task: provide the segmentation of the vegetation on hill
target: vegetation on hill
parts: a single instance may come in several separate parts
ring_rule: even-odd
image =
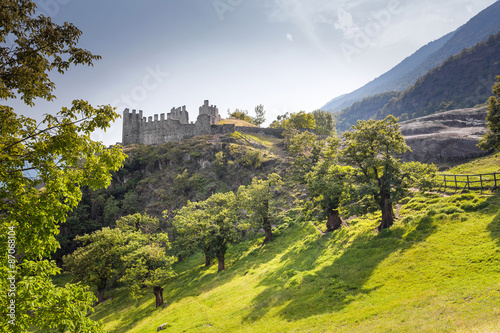
[[[85,286],[78,284],[55,285],[50,277],[60,271],[53,261],[48,260],[59,246],[56,237],[69,212],[76,207],[81,199],[80,187],[85,186],[95,189],[108,185],[111,179],[110,172],[119,169],[125,157],[120,147],[106,148],[102,143],[91,141],[90,136],[96,130],[105,130],[119,116],[109,104],[93,108],[87,101],[75,100],[55,114],[47,114],[38,119],[17,114],[9,104],[18,97],[26,106],[34,106],[36,99],[53,100],[55,85],[48,73],[57,72],[62,75],[73,65],[91,65],[101,57],[77,46],[82,32],[71,23],[55,24],[48,16],[38,15],[34,1],[3,0],[0,6],[0,101],[0,206],[0,250],[3,258],[0,265],[0,316],[0,332],[24,332],[33,327],[47,332],[56,329],[60,331],[101,332],[100,325],[86,317],[92,306],[94,297]]]
[[[281,149],[270,141],[266,141],[258,137],[237,133],[226,136],[204,136],[194,137],[183,141],[155,146],[134,145],[126,147],[124,151],[128,156],[120,170],[113,174],[111,185],[105,189],[92,191],[88,188],[83,188],[83,198],[77,208],[68,216],[67,223],[63,225],[57,238],[61,244],[61,248],[54,257],[61,264],[62,256],[75,250],[77,244],[74,240],[75,236],[90,233],[103,227],[113,226],[116,220],[123,216],[138,213],[146,213],[160,218],[165,210],[171,212],[181,208],[189,201],[204,201],[213,193],[237,190],[240,185],[250,184],[254,177],[267,175],[273,171],[285,168],[286,163],[280,155]]]
[[[492,35],[500,31],[500,22],[498,18],[500,15],[500,2],[497,1],[490,6],[479,13],[457,30],[446,35],[437,40],[426,45],[413,54],[389,71],[362,87],[350,93],[334,99],[321,108],[330,112],[338,112],[369,96],[392,91],[403,91],[407,89],[430,70],[440,65],[448,58],[461,52],[463,49],[472,47],[478,43],[482,42]]]
[[[416,84],[411,87],[397,98],[389,101],[375,117],[382,118],[389,114],[406,117],[410,119],[441,111],[472,107],[486,102],[491,94],[491,88],[495,81],[495,75],[500,72],[500,31],[487,40],[448,59],[440,66],[434,69],[418,80]]]
[[[500,31],[485,41],[448,59],[440,66],[435,68],[422,77],[412,86],[403,92],[389,92],[368,97],[358,102],[336,114],[337,124],[337,130],[342,132],[347,130],[360,119],[382,119],[388,115],[394,115],[402,121],[412,119],[442,111],[473,107],[484,104],[491,94],[491,88],[495,81],[495,74],[500,73]]]
[[[399,97],[401,93],[392,91],[367,97],[362,100],[355,103],[351,106],[342,110],[341,112],[335,114],[336,128],[340,133],[346,131],[359,120],[367,120],[371,118],[388,103],[391,99]],[[400,120],[406,120],[405,118]]]
[[[126,292],[113,291],[114,298],[98,306],[92,318],[103,321],[109,332],[150,332],[165,323],[165,332],[195,331],[200,332],[293,332],[316,331],[341,332],[421,331],[430,332],[489,332],[500,325],[499,317],[500,285],[498,279],[500,259],[500,242],[499,197],[466,193],[442,197],[437,194],[415,195],[404,202],[399,208],[397,220],[392,228],[375,233],[380,214],[363,215],[349,221],[349,227],[322,236],[314,225],[315,221],[291,211],[288,222],[283,221],[275,231],[275,241],[262,247],[262,236],[228,248],[225,271],[217,274],[217,267],[203,267],[201,255],[196,255],[174,265],[176,276],[165,287],[165,297],[169,306],[152,311],[153,294],[138,300],[130,299]]]
[[[487,123],[487,130],[485,134],[479,143],[479,147],[484,150],[496,150],[500,149],[500,74],[497,78],[497,81],[493,87],[492,91],[493,93],[489,100],[488,111],[486,119]]]

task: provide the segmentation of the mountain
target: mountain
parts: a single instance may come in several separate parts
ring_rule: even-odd
[[[323,110],[337,112],[368,96],[390,91],[403,91],[413,84],[423,75],[433,68],[440,65],[444,61],[451,56],[457,54],[466,48],[469,48],[480,42],[484,41],[490,36],[500,30],[500,0],[493,4],[478,14],[457,30],[446,35],[437,40],[426,45],[400,63],[388,72],[379,77],[362,87],[348,94],[335,98],[322,107]]]
[[[411,119],[438,112],[461,108],[466,108],[485,103],[491,94],[491,89],[495,81],[495,76],[500,74],[500,31],[487,40],[448,59],[440,66],[432,70],[427,74],[419,79],[416,83],[397,98],[391,99],[374,117],[383,118],[387,115],[391,114],[404,119]]]

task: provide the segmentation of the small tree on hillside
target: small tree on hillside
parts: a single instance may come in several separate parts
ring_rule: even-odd
[[[251,184],[247,186],[240,186],[237,193],[237,201],[245,211],[250,220],[252,225],[257,228],[263,228],[265,233],[264,244],[272,240],[272,227],[271,223],[273,207],[273,200],[276,191],[280,189],[282,185],[281,177],[277,174],[274,173],[269,175],[267,180],[259,180],[256,178],[253,179]]]
[[[193,252],[193,246],[205,252],[205,266],[209,266],[211,257],[215,255],[218,260],[218,272],[225,270],[225,255],[228,245],[239,241],[239,235],[237,222],[235,216],[235,194],[232,192],[214,194],[205,201],[194,203],[190,202],[185,206],[179,210],[173,221],[174,227],[178,236],[176,242],[185,246],[181,251],[189,253]],[[181,246],[176,247],[181,249]]]
[[[261,104],[255,107],[255,112],[256,116],[253,118],[252,123],[259,127],[266,121],[265,114],[264,106]]]
[[[378,230],[388,228],[393,224],[395,216],[393,209],[393,203],[403,196],[408,188],[413,185],[416,178],[411,174],[423,172],[435,173],[435,167],[426,167],[419,163],[413,162],[412,167],[408,168],[396,157],[409,149],[399,129],[396,118],[390,115],[383,120],[375,121],[376,120],[360,121],[352,127],[353,132],[344,134],[346,141],[346,147],[343,153],[343,157],[348,164],[356,168],[358,172],[358,177],[357,181],[366,192],[374,198],[382,213],[382,220]],[[421,173],[418,177],[424,177]]]
[[[71,274],[74,281],[83,283],[97,287],[97,298],[99,303],[104,302],[104,295],[108,280],[117,276],[119,270],[121,265],[121,258],[125,245],[131,238],[131,234],[118,229],[104,228],[91,234],[76,237],[75,241],[79,242],[82,246],[78,248],[72,254],[68,255],[63,258],[65,266]]]
[[[234,112],[230,113],[229,112],[229,117],[232,118],[239,119],[247,122],[252,123],[253,119],[248,115],[248,111],[246,110],[242,110],[236,109]]]
[[[305,179],[305,175],[312,170],[312,169],[319,161],[324,146],[324,142],[319,140],[317,135],[308,131],[300,132],[293,128],[291,128],[284,131],[284,140],[285,148],[291,159],[291,163],[292,175],[295,180],[301,183],[303,183]]]
[[[315,120],[316,125],[315,130],[317,135],[336,135],[336,130],[335,126],[336,126],[333,114],[329,112],[321,110],[317,110],[312,112]]]
[[[354,170],[348,166],[342,166],[338,164],[338,156],[337,152],[340,142],[338,139],[330,139],[325,150],[323,159],[306,175],[307,185],[315,206],[319,206],[323,211],[327,217],[326,230],[328,232],[341,228],[342,222],[339,213],[339,209],[342,203],[349,201],[349,188],[352,183]]]
[[[163,286],[174,274],[171,266],[175,262],[175,258],[167,254],[167,250],[171,248],[167,234],[144,234],[140,232],[133,232],[133,240],[126,247],[124,251],[125,255],[122,257],[124,266],[124,271],[120,280],[126,284],[130,289],[133,297],[137,297],[140,293],[143,287],[151,287],[156,300],[156,307],[163,305]]]
[[[488,112],[486,120],[487,122],[487,131],[483,137],[480,141],[478,145],[481,149],[485,150],[498,149],[500,148],[500,75],[496,77],[497,81],[493,87],[492,91],[495,96],[491,96],[489,99]]]

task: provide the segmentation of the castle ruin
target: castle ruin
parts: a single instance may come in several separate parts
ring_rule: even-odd
[[[139,144],[145,144],[147,145],[181,141],[187,138],[199,135],[219,134],[235,132],[234,124],[215,126],[221,119],[217,107],[213,105],[209,105],[209,101],[205,100],[203,105],[199,109],[199,114],[195,123],[189,122],[189,115],[185,106],[176,108],[172,108],[165,119],[165,114],[150,116],[147,118],[143,116],[143,111],[129,110],[128,108],[123,111],[123,122],[122,145]]]

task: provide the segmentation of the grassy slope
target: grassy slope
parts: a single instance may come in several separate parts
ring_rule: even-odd
[[[463,174],[496,173],[500,173],[500,151],[495,153],[484,157],[477,158],[467,163],[461,164],[450,169],[442,173],[451,174]]]
[[[401,217],[393,228],[379,233],[373,232],[377,224],[378,214],[350,221],[350,227],[322,237],[309,221],[299,221],[281,229],[277,238],[270,244],[260,248],[260,240],[250,241],[231,248],[228,254],[226,271],[216,275],[216,266],[206,269],[202,265],[204,259],[200,256],[192,257],[175,267],[178,275],[165,289],[165,297],[171,305],[154,311],[154,299],[152,293],[137,301],[127,298],[125,294],[116,294],[114,299],[98,306],[93,318],[103,320],[109,332],[154,332],[159,325],[169,323],[166,332],[437,332],[486,332],[500,326],[500,197],[465,194],[446,197],[434,195],[414,197],[399,210]]]
[[[216,125],[231,124],[235,124],[235,126],[246,127],[257,127],[257,126],[253,124],[243,120],[234,118],[231,118],[227,119],[223,119]]]

